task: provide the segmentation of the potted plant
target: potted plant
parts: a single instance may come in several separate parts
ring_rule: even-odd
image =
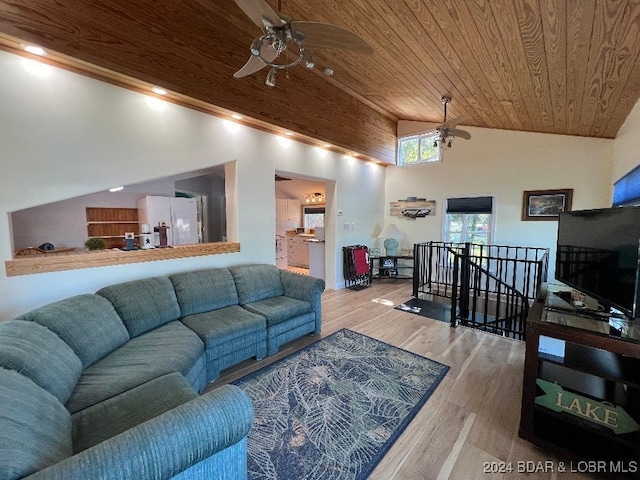
[[[105,241],[101,238],[89,238],[85,243],[85,247],[86,247],[90,250],[94,250],[105,249],[106,245]]]

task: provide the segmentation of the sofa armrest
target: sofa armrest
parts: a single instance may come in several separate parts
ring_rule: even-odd
[[[168,479],[245,438],[249,431],[253,418],[253,408],[249,397],[236,386],[226,385],[199,397],[172,410],[32,475],[28,479],[111,479],[134,478],[144,480]]]
[[[308,302],[315,306],[315,302],[321,298],[321,295],[325,288],[325,282],[320,279],[296,273],[286,270],[280,270],[281,278],[285,296],[294,298]]]
[[[290,297],[305,301],[310,303],[315,314],[315,334],[321,333],[321,297],[325,287],[325,282],[317,278],[299,274],[285,270],[280,270],[282,285],[283,285],[284,295]]]

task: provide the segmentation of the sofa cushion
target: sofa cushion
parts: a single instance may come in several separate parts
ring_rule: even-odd
[[[61,403],[51,394],[37,385],[31,380],[15,371],[0,368],[0,438],[0,479],[9,480],[21,478],[58,462],[72,455],[71,417]]]
[[[77,413],[72,416],[73,440],[73,448],[74,454],[91,447],[191,400],[198,397],[197,393],[180,373],[172,373],[154,379]]]
[[[224,268],[210,269],[176,274],[169,277],[173,285],[182,316],[186,316],[215,310],[232,305],[237,305],[239,300],[234,280],[228,269]]]
[[[280,296],[284,294],[283,288],[278,268],[273,265],[259,264],[257,265],[242,265],[228,268],[233,276],[238,294],[240,304],[243,305],[272,297]]]
[[[266,323],[264,317],[236,305],[233,305],[225,308],[184,317],[181,321],[196,333],[205,344],[208,360],[229,353],[224,347],[231,342],[235,345],[232,351],[257,342],[266,339]]]
[[[254,313],[264,316],[268,327],[285,321],[301,315],[307,314],[312,312],[312,308],[310,303],[300,300],[284,296],[277,296],[244,305],[244,308]]]
[[[177,320],[134,338],[92,366],[84,370],[75,389],[66,405],[69,412],[74,413],[117,395],[153,379],[169,373],[177,372],[187,376],[204,352],[204,344],[195,333]]]
[[[129,340],[129,335],[120,318],[109,301],[99,295],[91,294],[84,294],[65,299],[42,307],[22,315],[17,319],[33,321],[48,328],[70,346],[82,362],[85,369]]]
[[[100,289],[97,294],[106,298],[112,303],[132,338],[160,326],[177,319],[180,317],[180,308],[171,282],[168,277],[153,277],[149,278],[117,284]]]
[[[54,333],[45,327],[36,323],[20,320],[11,320],[4,322],[0,322],[0,367],[16,371],[27,377],[56,397],[62,404],[66,403],[82,372],[82,362],[72,349]]]

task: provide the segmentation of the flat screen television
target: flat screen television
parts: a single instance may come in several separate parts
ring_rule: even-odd
[[[605,209],[574,211],[560,214],[558,224],[558,237],[556,257],[556,279],[565,284],[597,300],[606,309],[614,308],[635,319],[640,317],[639,290],[640,207],[618,207]]]

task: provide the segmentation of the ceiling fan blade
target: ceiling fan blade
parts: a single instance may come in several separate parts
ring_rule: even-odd
[[[234,0],[235,2],[241,9],[259,28],[263,29],[269,25],[279,26],[283,24],[282,20],[274,10],[263,0]]]
[[[451,129],[447,132],[451,135],[455,137],[464,139],[468,140],[471,139],[471,134],[468,132],[464,130],[456,129]]]
[[[301,39],[304,48],[315,49],[313,48],[344,49],[351,50],[360,53],[369,54],[373,53],[373,48],[364,40],[354,33],[344,28],[331,24],[321,22],[299,21],[292,21],[291,26],[297,38]]]
[[[236,78],[241,78],[252,74],[260,70],[267,65],[257,57],[252,55],[251,56],[244,66],[239,70],[232,75]]]
[[[466,118],[465,116],[461,116],[447,121],[438,126],[437,128],[445,129],[449,129],[454,128],[461,122],[465,120]]]
[[[251,56],[244,66],[232,75],[236,78],[241,78],[252,74],[267,66],[261,59],[256,56],[252,55]],[[269,44],[263,43],[261,50],[261,56],[266,60],[270,62],[276,59],[278,54],[274,48]]]

